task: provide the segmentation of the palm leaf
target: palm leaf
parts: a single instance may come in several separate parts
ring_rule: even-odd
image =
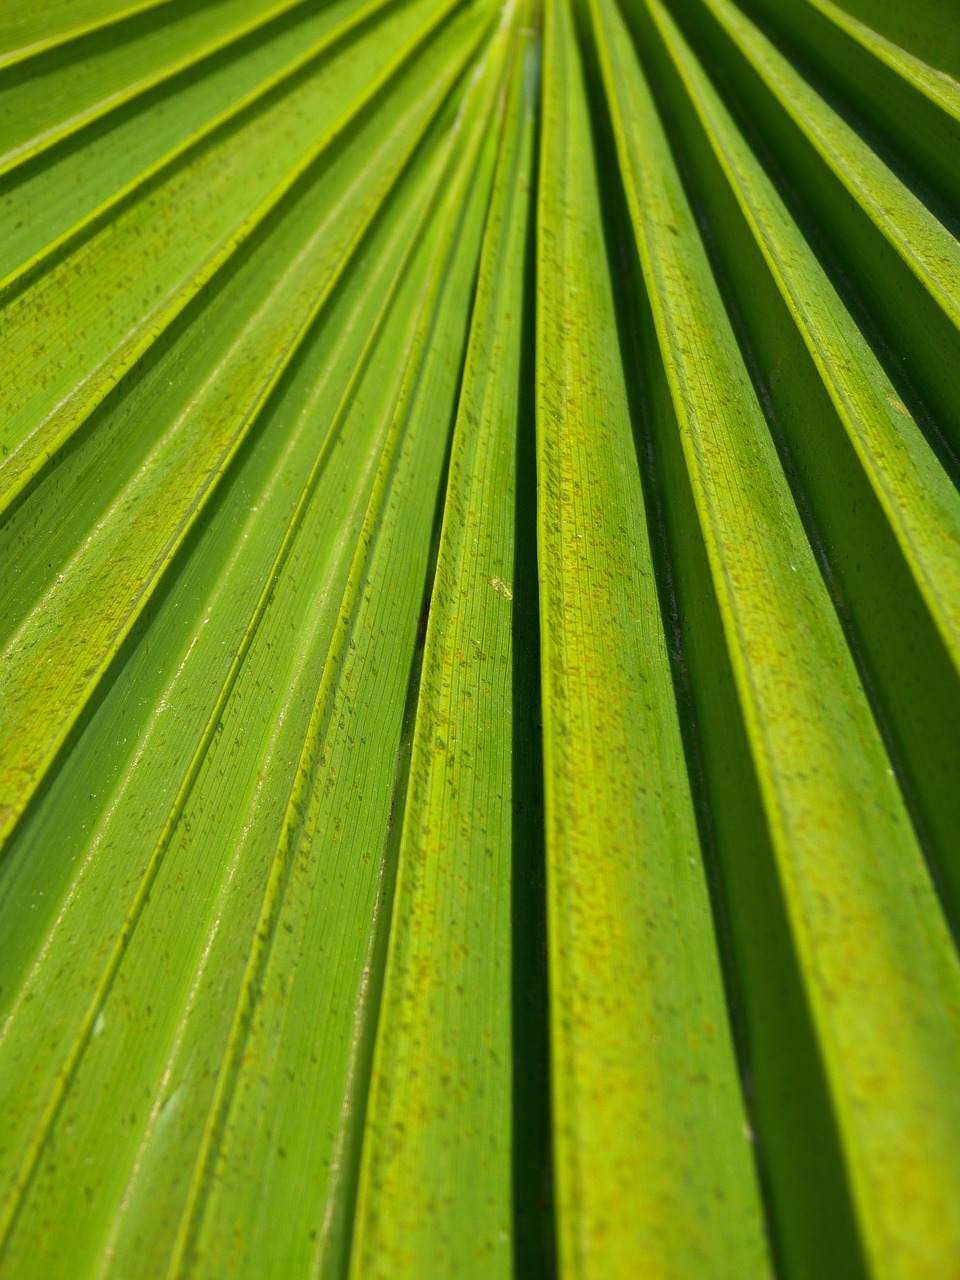
[[[0,15],[0,1119],[0,1277],[114,1277],[718,1277],[948,1279],[960,1260],[960,778],[960,205],[960,20],[930,0],[909,19],[877,0],[252,0],[9,4]]]

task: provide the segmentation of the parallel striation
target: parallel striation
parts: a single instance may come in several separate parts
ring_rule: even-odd
[[[960,20],[932,0],[49,0],[7,0],[0,22],[0,1279],[390,1278],[955,1280],[960,1233]]]

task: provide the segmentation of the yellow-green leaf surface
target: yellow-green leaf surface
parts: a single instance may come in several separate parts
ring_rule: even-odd
[[[787,180],[802,191],[801,198],[859,287],[903,370],[916,382],[936,414],[955,451],[960,447],[955,407],[960,396],[960,247],[938,208],[931,209],[912,191],[909,172],[901,177],[843,116],[831,108],[756,25],[728,0],[679,0],[677,7],[731,86],[733,102],[750,113],[752,125],[773,153]],[[950,153],[960,151],[960,136],[954,135],[952,146],[944,145],[944,170],[950,170]]]
[[[920,1265],[930,1249],[952,1258],[960,1248],[960,1110],[950,1068],[960,1050],[960,966],[920,847],[762,413],[625,26],[604,0],[597,0],[595,25],[650,312],[647,330],[651,433],[673,481],[665,522],[684,581],[677,591],[681,625],[699,626],[699,646],[690,650],[690,677],[712,803],[721,873],[727,886],[757,1110],[769,1132],[768,1174],[786,1256],[816,1275],[849,1234],[847,1268],[862,1263],[890,1276]],[[812,1035],[822,1060],[823,1096],[797,1089],[784,1097],[791,1067],[802,1063]],[[849,1172],[849,1205],[816,1168],[834,1141]],[[724,770],[742,770],[743,790],[719,792]],[[828,1213],[835,1218],[829,1242],[813,1229]],[[810,1183],[797,1186],[805,1159],[811,1158]],[[735,737],[728,707],[733,696],[740,720]],[[822,1146],[811,1140],[821,1125]]]
[[[124,19],[156,7],[169,4],[170,0],[85,0],[54,0],[41,6],[26,0],[8,0],[0,20],[0,65],[18,61],[90,32],[107,30]]]
[[[546,15],[543,128],[537,262],[537,411],[547,873],[550,935],[554,1122],[561,1264],[569,1276],[625,1274],[631,1265],[663,1275],[766,1274],[767,1265],[758,1190],[725,1009],[719,965],[656,584],[614,308],[583,75],[566,0],[551,0]]]
[[[957,1280],[960,1241],[960,11],[931,0],[176,0],[6,0],[0,17],[0,1280],[301,1280],[635,1280]]]
[[[317,9],[295,9],[285,21],[272,24],[253,38],[230,43],[220,57],[192,66],[174,81],[140,97],[30,164],[21,164],[3,185],[0,200],[0,270],[5,289],[68,242],[80,238],[91,223],[151,179],[243,111],[254,108],[324,54],[381,5],[363,6],[353,0],[336,0]]]
[[[536,846],[530,815],[537,816],[533,794],[514,794],[525,751],[514,723],[515,707],[531,677],[514,648],[514,611],[531,611],[524,593],[535,589],[535,577],[518,569],[516,472],[520,429],[531,430],[528,407],[521,402],[521,366],[525,355],[524,272],[530,221],[536,62],[531,32],[519,33],[520,5],[506,10],[501,38],[511,82],[493,196],[488,214],[454,438],[416,714],[384,993],[371,1084],[352,1276],[461,1273],[485,1277],[512,1276],[514,1263],[511,1093],[513,1054],[513,880],[527,875]],[[527,763],[526,784],[535,795],[538,783]]]
[[[456,2],[451,0],[442,8],[425,0],[400,10],[310,75],[299,78],[263,112],[243,117],[240,126],[176,167],[164,181],[149,188],[3,307],[0,317],[12,377],[0,404],[0,483],[4,496],[12,496],[72,434],[136,360],[230,257],[270,216],[284,213],[280,203],[296,185],[335,185],[339,171],[344,190],[356,198],[345,147],[358,144],[363,112],[383,88],[404,94],[394,77]],[[42,319],[54,311],[76,334],[67,351],[51,349],[44,337]],[[369,130],[373,147],[386,145],[383,131]],[[346,217],[334,218],[335,233],[343,235],[349,223]],[[232,198],[240,175],[245,175],[240,202]],[[382,177],[379,166],[371,165],[371,180]],[[418,88],[427,68],[416,68]],[[334,164],[321,163],[330,150]]]
[[[921,21],[903,21],[907,7],[876,0],[853,0],[846,10],[830,0],[757,0],[756,9],[774,27],[788,32],[803,55],[822,68],[841,95],[853,101],[867,122],[908,156],[934,192],[940,192],[955,206],[960,188],[955,166],[942,161],[960,143],[960,92],[955,78],[960,70],[960,30],[947,5],[922,0]]]
[[[293,3],[278,4],[269,0],[228,0],[216,5],[167,6],[157,13],[147,14],[142,22],[115,28],[111,34],[121,37],[115,45],[99,31],[86,41],[72,42],[68,49],[30,63],[19,80],[8,75],[0,104],[0,172],[15,166],[119,105],[294,7]]]
[[[64,572],[61,547],[45,547],[49,568],[44,592],[25,599],[22,622],[14,613],[6,649],[20,661],[5,663],[0,686],[3,743],[16,744],[17,759],[9,765],[1,758],[3,826],[25,805],[39,770],[73,720],[83,691],[115,649],[134,620],[146,585],[183,539],[210,486],[238,448],[263,401],[290,360],[309,321],[327,295],[365,223],[372,217],[407,153],[448,87],[452,72],[443,43],[418,68],[414,81],[401,81],[380,107],[385,127],[376,129],[376,117],[354,136],[297,202],[269,225],[201,311],[204,343],[191,342],[191,315],[183,315],[178,331],[168,332],[157,356],[99,406],[97,417],[86,421],[83,439],[71,451],[72,470],[82,473],[120,435],[127,451],[137,431],[147,436],[147,464],[138,456],[131,474],[125,476],[116,445],[111,470],[116,496],[73,556],[92,561],[93,572]],[[45,496],[42,482],[19,508],[7,531],[6,560],[32,558],[39,549],[27,533]],[[54,640],[64,613],[85,611],[74,590],[101,605],[61,661],[45,661],[43,646]],[[34,719],[32,708],[45,687],[34,679],[39,669],[61,709],[60,715]],[[157,420],[168,427],[154,444],[147,432]],[[38,575],[22,573],[17,582],[36,591]],[[195,423],[199,416],[213,425],[197,440]],[[186,330],[186,353],[176,339]],[[110,577],[106,593],[98,571]],[[120,319],[107,308],[108,325]],[[137,413],[149,400],[151,415]],[[445,34],[463,37],[459,25]],[[18,674],[27,678],[27,689],[19,687]],[[50,581],[54,560],[60,572]]]

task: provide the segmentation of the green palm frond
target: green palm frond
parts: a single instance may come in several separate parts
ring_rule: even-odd
[[[955,1280],[960,1254],[960,16],[937,0],[756,0],[4,0],[0,14],[0,1276],[14,1280],[259,1278],[566,1280]]]

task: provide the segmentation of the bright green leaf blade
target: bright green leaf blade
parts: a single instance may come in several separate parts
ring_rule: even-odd
[[[344,38],[367,13],[382,8],[381,0],[366,5],[354,0],[331,0],[316,12],[299,10],[249,39],[234,43],[224,52],[110,114],[96,126],[84,130],[36,162],[17,169],[4,181],[0,202],[0,290],[12,296],[14,283],[37,272],[39,265],[91,231],[105,215],[154,178],[246,110],[257,107]]]
[[[759,1140],[765,1150],[775,1227],[787,1265],[820,1276],[923,1276],[929,1256],[955,1257],[960,1237],[960,1107],[952,1081],[960,1047],[960,966],[899,787],[757,401],[658,116],[623,21],[604,0],[597,27],[620,159],[651,313],[648,374],[653,390],[653,438],[670,500],[665,506],[703,762],[735,947]]]
[[[39,5],[33,0],[6,0],[0,22],[0,65],[15,62],[89,32],[106,28],[132,15],[170,4],[170,0],[49,0]]]
[[[77,519],[76,544],[35,563],[40,576],[21,573],[17,586],[28,609],[6,640],[6,652],[20,659],[5,662],[0,680],[0,722],[3,831],[9,830],[149,595],[150,588],[187,533],[207,497],[249,431],[265,399],[292,358],[307,328],[458,73],[451,56],[476,26],[469,11],[462,26],[454,26],[408,78],[397,83],[365,130],[350,139],[305,195],[256,245],[228,282],[224,280],[201,324],[204,341],[193,342],[191,330],[172,333],[145,371],[105,402],[72,460],[77,474],[110,444],[113,430],[135,415],[136,431],[127,430],[124,443],[138,463],[123,485],[116,462],[111,478],[117,489],[112,505],[97,512],[93,537]],[[27,502],[3,531],[10,546],[20,553],[35,515]],[[85,615],[89,620],[71,651],[63,652],[56,633],[69,614]],[[197,420],[212,424],[198,438]],[[43,648],[50,645],[57,656],[48,662]],[[34,714],[42,702],[46,715]]]
[[[311,702],[310,670],[323,663],[337,607],[331,598],[349,565],[351,546],[337,528],[338,511],[356,524],[356,502],[363,504],[379,454],[375,435],[364,460],[363,433],[380,420],[375,406],[388,403],[397,334],[384,338],[383,354],[359,387],[351,380],[343,395],[349,418],[339,426],[339,447],[319,476],[330,475],[290,528],[295,543],[280,555],[280,580],[265,584],[249,644],[243,646],[240,673],[232,668],[221,707],[199,749],[199,769],[188,772],[124,927],[110,955],[110,935],[97,902],[97,879],[112,855],[122,869],[125,850],[114,841],[132,820],[143,822],[139,806],[150,800],[151,774],[144,774],[138,752],[105,809],[80,875],[55,918],[54,932],[41,943],[42,966],[34,970],[7,1026],[7,1035],[29,1044],[30,1007],[48,980],[56,994],[65,963],[80,967],[72,983],[71,1002],[75,1003],[79,986],[95,982],[93,1001],[70,1068],[68,1095],[55,1103],[57,1126],[51,1141],[61,1153],[55,1169],[39,1171],[7,1255],[22,1269],[24,1248],[44,1274],[71,1274],[79,1246],[103,1248],[102,1263],[110,1274],[126,1275],[135,1258],[138,1274],[153,1274],[163,1255],[142,1256],[145,1227],[159,1242],[185,1192],[182,1152],[195,1151],[204,1096],[208,1099],[225,1046],[229,1009],[217,996],[241,978],[264,884],[262,852],[282,814],[291,782],[286,761],[298,757],[297,728]],[[204,669],[224,646],[219,584],[206,616],[214,624],[192,640],[153,718],[163,746],[161,716],[180,715],[182,732],[192,670],[194,697],[203,690]],[[98,1205],[116,1205],[114,1221],[86,1214],[82,1233],[67,1218],[52,1239],[43,1227],[43,1204],[69,1195],[79,1176],[95,1187]],[[226,600],[242,611],[244,598],[235,599],[256,560],[242,538],[233,551]],[[88,1159],[87,1126],[95,1133],[108,1114],[118,1127],[113,1142]],[[174,934],[159,973],[152,947],[167,929]],[[62,793],[49,821],[63,823],[77,799]],[[198,879],[190,868],[198,847],[223,850],[220,857],[205,859]],[[282,506],[281,473],[263,494],[266,508]],[[316,420],[315,393],[310,391],[302,433]],[[77,930],[91,940],[87,956],[75,956]],[[162,1089],[153,1107],[143,1108],[143,1087]],[[131,1035],[138,1046],[137,1067],[132,1073],[126,1060]],[[353,516],[338,494],[356,485]],[[315,554],[326,521],[327,559]],[[33,1202],[39,1207],[39,1239],[32,1237]],[[62,1052],[55,1041],[32,1051],[46,1055]],[[125,995],[136,988],[143,994],[133,1010]],[[348,306],[336,306],[336,314],[355,325]],[[184,876],[193,890],[184,916]],[[124,698],[114,699],[113,716],[124,715]],[[272,780],[267,789],[250,772],[251,767]],[[34,1031],[43,1037],[52,1030],[48,1017]],[[286,639],[292,630],[302,638],[292,651]],[[160,661],[167,630],[159,618]],[[23,1102],[7,1097],[22,1122]],[[228,540],[236,515],[221,522]],[[189,607],[189,595],[167,610],[175,620],[177,604]],[[109,1099],[109,1113],[98,1110],[97,1099]],[[282,460],[290,479],[295,458]],[[242,480],[237,500],[246,512]],[[331,1103],[334,1116],[342,1106],[339,1096]],[[224,778],[236,788],[223,796]],[[60,1132],[73,1135],[65,1147]],[[108,718],[101,731],[110,739]],[[39,1082],[27,1082],[28,1095]],[[419,589],[411,607],[419,608]]]
[[[265,1259],[279,1272],[298,1266],[337,1276],[346,1265],[366,1092],[395,869],[394,806],[402,804],[409,747],[401,742],[409,690],[416,675],[428,557],[434,534],[434,516],[458,376],[493,154],[474,164],[488,125],[482,105],[468,108],[452,151],[458,160],[433,238],[425,241],[398,306],[413,324],[411,353],[389,439],[346,592],[303,757],[301,795],[291,800],[289,847],[278,851],[277,892],[268,903],[272,941],[259,960],[260,1001],[254,1009],[232,1080],[226,1076],[206,1168],[197,1169],[196,1266],[201,1274],[218,1275],[225,1257],[241,1274],[258,1275]],[[297,1082],[282,1108],[272,1105],[279,1082]],[[315,1188],[309,1217],[301,1216],[303,1185]],[[254,1171],[268,1170],[268,1194],[261,1197]],[[335,915],[328,908],[331,893],[341,904]],[[377,680],[365,679],[372,664]]]
[[[960,1249],[960,785],[960,322],[958,22],[934,0],[547,0],[544,76],[538,0],[11,0],[0,6],[0,1187],[0,1280],[445,1277],[953,1280]]]
[[[125,102],[251,32],[295,6],[296,0],[228,0],[216,5],[178,5],[145,15],[135,22],[111,28],[109,42],[100,33],[40,59],[33,60],[0,77],[0,174],[7,171]]]
[[[910,30],[928,35],[936,24],[940,38],[925,49],[933,66],[869,26],[870,19],[884,21],[881,12],[869,13],[870,1],[860,7],[864,22],[855,15],[856,5],[839,6],[831,0],[755,0],[762,15],[788,34],[805,56],[845,95],[911,167],[919,170],[933,190],[942,194],[955,211],[960,207],[960,86],[955,78],[960,72],[960,24],[954,22],[951,40],[950,19],[942,5],[928,5],[923,20],[897,30],[896,37],[909,36]],[[937,69],[952,67],[952,75]],[[887,7],[887,15],[901,5]]]
[[[0,311],[5,338],[3,351],[4,391],[0,393],[0,506],[5,507],[76,430],[158,336],[296,188],[316,174],[325,152],[335,161],[384,89],[396,91],[395,78],[461,1],[412,0],[309,74],[221,139],[176,167],[156,189],[150,188]],[[43,323],[52,314],[71,342],[51,344]]]
[[[731,0],[674,0],[673,7],[683,14],[708,51],[708,64],[717,63],[740,105],[799,195],[801,207],[819,223],[842,270],[849,274],[890,347],[900,368],[916,382],[954,451],[960,451],[957,405],[960,401],[960,245],[952,233],[852,126],[829,104]],[[943,159],[956,165],[960,150],[956,148]]]
[[[759,1276],[768,1272],[759,1199],[730,1035],[648,534],[645,504],[621,358],[583,78],[566,0],[553,0],[547,11],[538,257],[537,394],[541,611],[555,1153],[560,1260],[565,1275],[580,1277],[731,1275]]]
[[[738,312],[743,319],[751,356],[758,365],[776,429],[782,434],[801,496],[815,521],[815,536],[869,665],[874,694],[896,735],[898,753],[922,812],[922,819],[955,919],[960,918],[960,790],[954,786],[960,739],[960,499],[956,487],[894,386],[675,25],[657,0],[650,0],[649,48],[658,61],[685,154],[690,157]]]
[[[502,34],[513,68],[492,202],[488,216],[453,446],[416,718],[385,986],[367,1116],[351,1275],[355,1277],[444,1275],[509,1276],[514,1275],[513,1096],[513,860],[517,840],[531,840],[523,810],[532,798],[514,794],[515,744],[524,727],[514,724],[517,672],[513,642],[514,610],[531,611],[516,574],[517,433],[533,425],[524,414],[521,372],[525,341],[525,264],[531,213],[534,107],[538,87],[536,49],[517,29],[526,19],[521,5],[506,9]]]

